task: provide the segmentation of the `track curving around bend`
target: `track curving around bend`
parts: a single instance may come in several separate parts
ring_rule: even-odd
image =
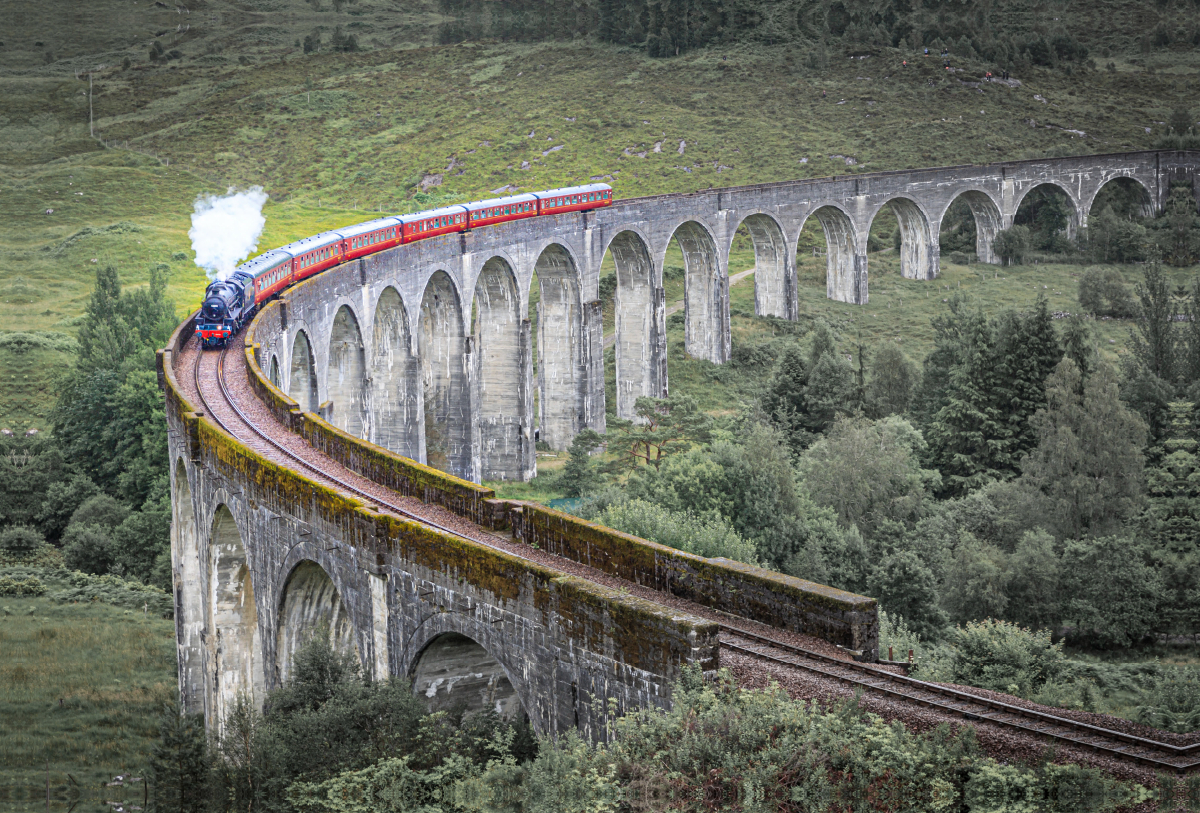
[[[257,399],[244,383],[245,367],[240,354],[234,353],[234,384],[227,379],[226,361],[229,349],[205,352],[196,347],[194,338],[188,346],[196,355],[191,382],[201,404],[221,429],[259,454],[282,465],[300,467],[313,479],[364,500],[369,504],[458,537],[610,587],[623,590],[667,607],[716,622],[719,626],[721,651],[759,660],[821,682],[869,692],[887,703],[888,715],[905,720],[907,709],[920,708],[934,713],[939,722],[956,719],[995,725],[1023,738],[1038,740],[1050,739],[1098,756],[1104,763],[1181,773],[1200,768],[1200,741],[1180,746],[1131,733],[1102,727],[899,674],[885,667],[854,662],[847,651],[806,635],[773,628],[632,583],[484,529],[441,508],[393,492],[341,466],[280,425],[266,409],[254,409]]]

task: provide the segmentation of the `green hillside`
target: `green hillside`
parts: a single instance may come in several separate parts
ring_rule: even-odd
[[[1041,67],[1018,60],[1020,87],[974,86],[992,62],[961,55],[950,33],[952,71],[910,49],[911,34],[896,47],[854,41],[854,29],[822,44],[795,27],[783,43],[766,44],[753,28],[670,58],[650,58],[645,48],[606,42],[593,35],[569,41],[436,43],[457,36],[449,5],[278,1],[255,4],[254,14],[220,1],[194,5],[189,12],[103,0],[83,10],[60,2],[68,27],[46,28],[49,15],[18,15],[0,51],[0,325],[8,332],[38,332],[39,342],[0,340],[0,425],[45,428],[56,376],[70,360],[70,343],[97,264],[116,263],[127,286],[146,282],[150,266],[164,263],[171,271],[170,291],[181,311],[195,305],[205,279],[193,263],[187,231],[194,197],[236,186],[262,185],[271,196],[261,248],[381,212],[407,211],[506,189],[535,189],[599,178],[611,181],[621,197],[803,177],[1015,158],[1047,152],[1106,152],[1149,147],[1160,135],[1172,109],[1196,103],[1200,57],[1183,34],[1167,34],[1165,46],[1094,31],[1098,13],[1155,31],[1182,19],[1170,3],[1148,12],[1138,3],[1062,4],[1064,34],[1092,48],[1090,58]],[[949,285],[985,283],[985,271],[948,268],[945,281],[928,286],[886,281],[888,262],[872,260],[872,306],[857,310],[825,301],[819,271],[804,271],[803,309],[903,333],[915,357],[929,316],[911,307]],[[1039,27],[1037,7],[1018,4],[991,12],[1008,39],[1056,35]],[[992,275],[983,289],[990,301],[1020,302],[1034,291],[1030,284]],[[1065,308],[1074,300],[1066,268],[1043,290]],[[360,51],[331,52],[335,40],[353,34]],[[911,286],[902,319],[891,311]]]

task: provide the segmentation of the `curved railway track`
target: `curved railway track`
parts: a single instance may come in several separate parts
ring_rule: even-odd
[[[1013,705],[898,674],[874,666],[840,659],[804,648],[725,621],[718,621],[722,648],[814,674],[839,683],[952,715],[970,721],[985,721],[1033,736],[1069,743],[1123,761],[1154,769],[1182,773],[1200,767],[1200,743],[1178,746],[1096,726]],[[208,413],[222,429],[258,451],[272,451],[283,455],[321,481],[402,516],[463,539],[512,555],[513,551],[452,529],[361,489],[307,461],[271,437],[251,420],[229,391],[224,370],[227,347],[218,353],[199,351],[194,368],[195,387]],[[238,433],[231,424],[236,419],[247,431]]]

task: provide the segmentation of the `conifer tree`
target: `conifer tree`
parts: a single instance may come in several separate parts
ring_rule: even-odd
[[[1200,434],[1194,421],[1195,404],[1188,402],[1174,402],[1169,405],[1170,427],[1158,455],[1160,463],[1147,471],[1148,507],[1142,520],[1145,536],[1159,548],[1178,556],[1200,553]]]
[[[154,796],[154,810],[158,813],[200,813],[208,809],[207,784],[209,767],[206,751],[206,737],[202,716],[181,714],[174,704],[167,704],[160,719],[159,738],[153,749],[151,770]]]
[[[1045,383],[1063,355],[1046,300],[1040,295],[1033,311],[1027,314],[1008,312],[1001,317],[994,354],[994,372],[996,383],[993,395],[996,414],[1003,427],[1001,435],[992,445],[995,468],[1016,475],[1020,458],[1036,445],[1037,438],[1029,419],[1046,404]]]

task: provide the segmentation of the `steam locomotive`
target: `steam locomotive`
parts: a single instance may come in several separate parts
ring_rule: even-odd
[[[213,282],[207,287],[196,329],[203,348],[223,347],[251,318],[262,303],[289,286],[346,261],[410,242],[531,217],[555,215],[610,206],[613,200],[611,187],[605,184],[592,184],[472,202],[408,215],[382,218],[315,235],[267,252],[239,266],[228,279]]]

